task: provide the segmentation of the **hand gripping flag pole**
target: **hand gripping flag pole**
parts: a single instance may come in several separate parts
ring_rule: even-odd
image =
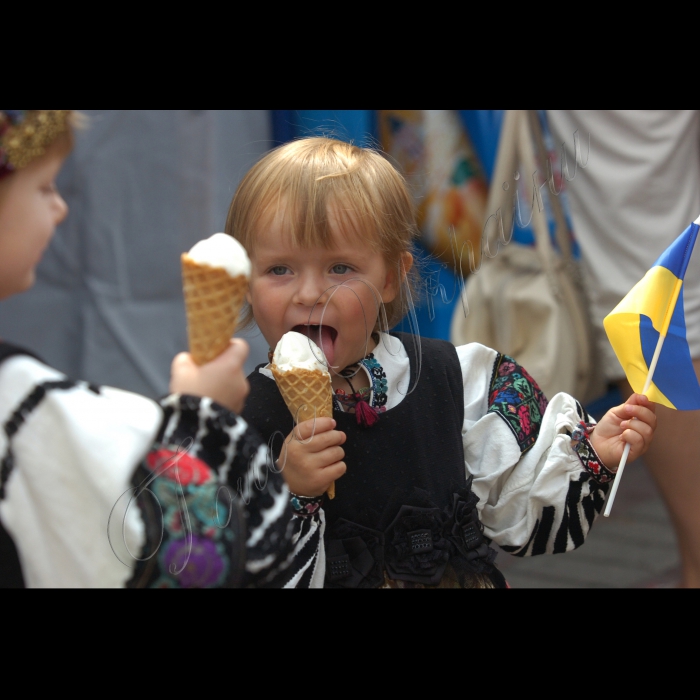
[[[686,339],[682,288],[684,276],[700,229],[700,216],[666,250],[642,279],[604,320],[605,331],[634,391],[646,395],[651,400],[673,409],[692,410],[700,408],[700,391]],[[631,447],[628,442],[624,449],[613,486],[603,516],[609,516]]]

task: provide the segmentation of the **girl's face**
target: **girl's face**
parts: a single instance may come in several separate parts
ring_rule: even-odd
[[[54,182],[65,157],[60,150],[50,149],[46,154],[3,180],[0,203],[0,299],[30,288],[35,281],[35,269],[57,226],[67,215],[68,207],[57,191]]]
[[[261,332],[273,350],[283,335],[292,330],[306,334],[324,350],[331,372],[337,372],[357,361],[375,347],[370,335],[378,318],[378,304],[391,302],[397,294],[396,271],[388,269],[383,257],[357,236],[344,236],[331,213],[331,229],[333,233],[333,247],[300,248],[294,245],[285,228],[281,215],[258,232],[254,253],[251,257],[252,269],[248,299]],[[404,261],[410,268],[412,259],[409,253]]]

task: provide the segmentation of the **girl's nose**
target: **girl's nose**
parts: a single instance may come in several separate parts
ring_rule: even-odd
[[[301,276],[295,295],[294,302],[309,307],[325,303],[328,297],[329,291],[327,281],[321,276],[309,273]]]
[[[57,225],[64,221],[67,216],[69,212],[69,208],[67,204],[63,198],[57,193],[56,198],[57,198],[56,205],[55,225]]]

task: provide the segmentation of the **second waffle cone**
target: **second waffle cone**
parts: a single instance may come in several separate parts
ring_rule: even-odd
[[[330,374],[319,370],[295,369],[288,371],[279,370],[276,365],[271,364],[270,368],[282,396],[295,421],[301,422],[318,417],[333,417],[333,399]],[[335,485],[333,482],[327,490],[330,499],[335,498]]]

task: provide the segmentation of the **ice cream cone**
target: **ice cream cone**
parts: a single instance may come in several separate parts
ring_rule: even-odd
[[[318,417],[333,417],[333,399],[330,374],[326,371],[322,371],[315,369],[294,368],[286,371],[279,369],[275,364],[271,364],[270,369],[281,394],[295,421],[300,422]],[[330,499],[335,498],[335,485],[333,482],[327,490]]]
[[[182,257],[183,286],[187,316],[188,334],[190,352],[195,363],[201,365],[215,359],[228,347],[235,330],[248,286],[248,278],[244,275],[232,276],[224,269],[196,262],[185,253]]]

